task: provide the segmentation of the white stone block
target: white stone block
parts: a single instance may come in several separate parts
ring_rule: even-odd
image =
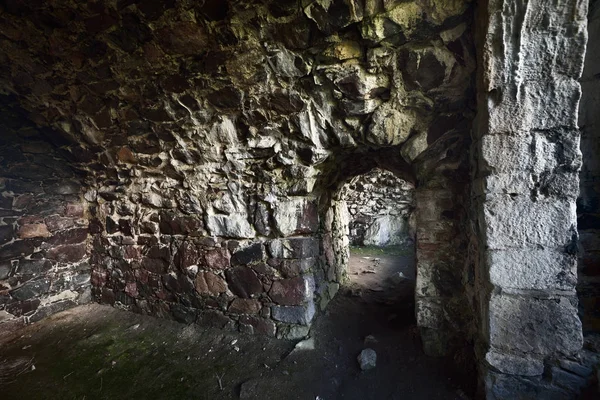
[[[488,248],[493,249],[505,249],[513,247],[525,247],[539,245],[552,247],[565,246],[572,240],[573,230],[576,226],[576,206],[574,201],[553,199],[534,201],[525,196],[517,196],[499,195],[490,199],[483,204],[483,215],[480,219],[485,236]]]
[[[233,214],[228,216],[222,215],[207,215],[207,226],[212,236],[239,238],[255,238],[255,232],[245,216],[240,214]]]
[[[492,347],[502,352],[515,352],[534,355],[571,354],[581,349],[583,342],[581,323],[577,315],[576,299],[559,296],[544,299],[529,297],[516,297],[505,295],[492,294],[489,306],[489,342]]]
[[[534,290],[574,290],[577,282],[576,257],[559,250],[528,248],[524,249],[488,250],[484,256],[489,269],[490,280],[492,284],[503,289]]]

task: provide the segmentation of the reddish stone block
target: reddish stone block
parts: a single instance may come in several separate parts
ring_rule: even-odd
[[[89,33],[94,35],[106,30],[118,23],[118,20],[107,14],[99,14],[92,17],[85,19],[84,22],[86,29]]]
[[[48,217],[44,220],[49,231],[52,232],[65,230],[73,227],[77,224],[77,220],[73,218],[59,216],[55,215]]]
[[[176,93],[182,93],[186,90],[190,88],[190,83],[188,79],[180,75],[170,75],[163,80],[162,85],[165,90]]]
[[[75,217],[80,218],[84,216],[84,211],[85,209],[83,204],[81,203],[68,203],[65,207],[65,216],[70,217]]]
[[[230,264],[230,256],[228,250],[225,248],[216,248],[218,249],[213,249],[206,252],[205,257],[205,263],[207,267],[214,269],[218,269],[220,270],[229,268]]]
[[[164,246],[154,245],[156,246],[153,246],[148,250],[147,255],[150,258],[161,259],[166,261],[170,261],[171,257],[171,252],[169,248],[170,247]]]
[[[195,286],[198,293],[212,295],[216,296],[227,291],[227,284],[223,278],[211,272],[199,272],[196,278],[195,282]]]
[[[441,247],[440,243],[430,243],[421,241],[417,241],[416,250],[417,257],[421,260],[438,260],[441,256]]]
[[[143,246],[147,248],[154,246],[155,246],[159,243],[159,239],[157,237],[153,236],[138,236],[137,240],[137,244],[141,246]]]
[[[149,287],[154,288],[152,289],[157,289],[161,287],[161,281],[160,277],[155,274],[153,274],[149,272],[147,272],[147,280]]]
[[[141,233],[150,234],[154,234],[158,232],[158,225],[154,222],[147,221],[143,221],[140,225],[141,229]]]
[[[272,267],[266,263],[262,262],[263,263],[258,263],[251,266],[252,269],[258,274],[265,277],[270,278],[276,275],[277,272],[275,268]]]
[[[189,216],[174,216],[164,212],[160,217],[159,229],[162,234],[175,235],[184,235],[195,234],[202,230],[203,224],[201,220],[195,217]]]
[[[263,292],[263,286],[256,274],[251,268],[243,266],[228,269],[226,272],[227,281],[232,292],[236,295],[243,298],[249,298],[253,295],[259,294]]]
[[[59,232],[53,235],[51,239],[48,240],[48,243],[52,245],[61,245],[83,243],[88,239],[88,228],[78,228]]]
[[[269,242],[268,245],[270,256],[274,258],[281,258],[292,259],[317,257],[320,253],[320,245],[318,240],[313,237],[296,237],[298,238],[276,239]]]
[[[417,249],[421,251],[427,252],[431,252],[435,251],[440,247],[440,243],[430,243],[422,241],[417,241]]]
[[[274,208],[274,216],[275,226],[281,235],[286,236],[305,234],[309,234],[315,232],[318,227],[318,209],[316,203],[306,198],[301,198],[282,202],[278,206]]]
[[[130,296],[134,298],[138,297],[139,295],[137,288],[137,284],[134,282],[128,282],[130,283],[126,283],[125,289],[125,293]]]
[[[194,243],[187,241],[182,243],[179,247],[175,262],[180,268],[184,270],[188,268],[193,265],[197,265],[199,263],[199,259],[200,255]]]
[[[132,245],[126,245],[128,246],[123,246],[124,254],[124,258],[127,259],[141,259],[142,256],[140,247]]]
[[[144,58],[150,63],[154,63],[159,61],[164,54],[160,48],[152,43],[146,43],[143,47]]]
[[[28,207],[34,203],[35,197],[31,194],[24,194],[15,198],[13,204],[13,209],[19,210],[23,210],[28,208]]]
[[[296,233],[311,233],[315,232],[318,228],[319,221],[318,214],[318,208],[316,202],[307,202],[304,206],[299,217]]]
[[[102,287],[106,285],[108,275],[107,271],[101,270],[93,270],[91,276],[91,282],[93,287]]]
[[[274,281],[270,291],[269,290],[269,295],[274,302],[281,305],[301,305],[306,299],[305,281],[303,277],[296,277],[296,278]]]
[[[285,278],[293,278],[299,276],[308,270],[311,266],[315,264],[316,262],[314,258],[307,259],[303,259],[281,260],[281,261],[277,268],[280,272]]]
[[[158,299],[169,302],[176,301],[176,297],[168,291],[160,289],[162,290],[159,290],[155,291],[155,294]]]
[[[137,243],[136,240],[132,237],[121,237],[121,244],[124,245],[133,245]]]
[[[53,260],[64,263],[72,263],[77,262],[83,260],[87,253],[86,245],[84,243],[80,244],[72,245],[67,245],[55,247],[49,250],[46,254],[48,259]]]
[[[149,281],[149,273],[147,270],[141,269],[139,269],[134,272],[134,275],[139,282],[142,283],[147,284]]]
[[[142,259],[141,264],[142,268],[146,269],[147,271],[159,274],[162,274],[167,272],[169,268],[169,263],[165,259],[146,257]]]
[[[121,162],[125,163],[134,164],[136,163],[136,158],[132,151],[127,147],[124,146],[119,149],[116,155],[117,159]]]
[[[204,306],[209,309],[213,308],[214,309],[219,309],[223,308],[222,303],[220,298],[209,297],[204,299]]]
[[[260,311],[261,307],[260,301],[253,299],[247,299],[235,298],[229,307],[228,312],[235,314],[256,314]]]
[[[240,250],[235,252],[232,257],[232,263],[235,265],[247,265],[263,261],[265,257],[265,251],[264,246],[260,243],[255,243],[251,245]]]
[[[102,223],[97,219],[95,218],[91,220],[90,219],[88,227],[90,235],[91,234],[98,234],[102,232],[103,228]]]
[[[327,235],[323,235],[323,239],[322,243],[327,264],[331,265],[335,265],[335,253],[333,249],[332,239],[331,234],[325,234]]]

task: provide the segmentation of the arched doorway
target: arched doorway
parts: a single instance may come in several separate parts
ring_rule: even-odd
[[[414,185],[396,177],[393,173],[376,168],[367,173],[353,178],[344,185],[339,195],[340,201],[346,203],[347,230],[350,254],[347,270],[348,286],[354,295],[359,296],[363,301],[392,306],[397,311],[408,310],[407,317],[413,320],[414,312],[415,260]],[[391,319],[399,317],[392,312]]]
[[[376,168],[383,169],[414,186],[414,210],[412,214],[415,243],[414,251],[416,262],[415,280],[409,290],[411,302],[401,320],[409,324],[416,317],[415,328],[426,354],[434,356],[454,356],[462,364],[461,368],[473,379],[475,365],[469,343],[473,323],[470,316],[473,311],[469,298],[472,274],[468,272],[466,223],[468,202],[468,161],[458,149],[467,144],[458,132],[433,146],[409,165],[400,154],[397,147],[391,146],[339,157],[336,162],[324,165],[321,180],[315,185],[320,195],[319,205],[325,276],[321,285],[317,277],[317,301],[323,308],[348,278],[347,274],[350,257],[350,243],[348,236],[347,206],[340,196],[346,183]],[[398,312],[390,311],[386,318]]]

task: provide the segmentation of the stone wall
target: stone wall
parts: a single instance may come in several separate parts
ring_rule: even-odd
[[[543,398],[574,398],[586,380],[561,368],[577,360],[582,343],[581,323],[577,315],[576,272],[577,234],[576,201],[578,194],[581,157],[577,119],[581,89],[578,81],[582,72],[587,36],[586,25],[587,1],[490,1],[481,3],[478,19],[481,23],[479,42],[480,66],[478,96],[478,116],[474,138],[475,178],[473,201],[478,212],[476,225],[479,251],[475,269],[480,313],[480,341],[478,348],[486,397],[492,399]]]
[[[377,246],[390,246],[403,244],[414,239],[414,226],[410,227],[409,217],[414,208],[413,199],[414,186],[396,177],[392,172],[376,169],[368,173],[354,178],[343,187],[341,196],[347,206],[349,214],[349,240],[351,245],[356,246],[372,245]]]
[[[591,1],[588,19],[589,40],[586,54],[584,70],[581,80],[582,92],[579,121],[581,129],[581,148],[583,155],[583,164],[580,176],[580,196],[578,200],[579,260],[579,279],[577,288],[580,301],[581,315],[584,331],[600,332],[600,160],[598,156],[600,152],[600,101],[600,59],[600,3],[596,1]]]
[[[440,6],[439,2],[334,0],[330,1],[129,1],[65,2],[14,1],[4,7],[0,16],[0,83],[15,95],[37,125],[51,127],[67,139],[64,148],[79,168],[85,171],[85,199],[89,201],[93,247],[91,258],[94,299],[135,311],[186,321],[289,337],[303,335],[319,305],[327,303],[343,279],[346,247],[335,216],[341,212],[334,203],[343,181],[378,166],[411,179],[422,192],[417,206],[419,275],[418,314],[428,342],[444,354],[472,330],[465,301],[466,195],[468,191],[468,152],[470,124],[474,114],[473,89],[475,64],[471,29],[472,3],[466,0]]]
[[[47,135],[29,122],[10,98],[1,95],[0,115],[0,332],[13,329],[27,322],[35,322],[55,312],[90,301],[90,275],[87,207],[82,197],[81,178],[58,152],[53,144],[47,141]]]

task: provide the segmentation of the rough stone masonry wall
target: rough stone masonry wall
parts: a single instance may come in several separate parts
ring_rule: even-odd
[[[351,245],[356,246],[372,245],[377,246],[388,246],[404,244],[406,241],[414,239],[414,227],[409,228],[409,218],[414,208],[413,199],[414,186],[395,176],[392,172],[375,169],[368,173],[354,178],[344,186],[341,196],[345,202],[349,213],[349,240]]]
[[[580,239],[579,246],[579,261],[578,265],[579,277],[577,288],[580,302],[580,315],[582,319],[584,332],[600,332],[600,156],[600,80],[600,2],[591,0],[588,21],[589,39],[586,54],[584,70],[581,81],[582,93],[579,121],[581,129],[581,148],[583,155],[583,164],[580,176],[580,196],[578,200],[578,227]]]
[[[51,127],[66,139],[63,147],[82,170],[87,170],[85,199],[89,201],[93,239],[93,295],[99,301],[150,314],[280,336],[298,336],[305,333],[317,307],[330,299],[343,277],[345,243],[337,241],[328,201],[346,179],[375,167],[408,170],[418,184],[418,313],[425,339],[439,353],[447,352],[453,339],[464,340],[473,330],[464,288],[469,283],[465,268],[465,211],[469,180],[467,153],[471,121],[474,115],[473,92],[474,52],[471,35],[472,4],[469,0],[369,1],[350,0],[220,1],[14,1],[0,7],[0,82],[15,95],[37,125]],[[364,160],[370,168],[357,171]]]
[[[490,0],[481,3],[479,48],[480,62],[477,127],[475,136],[476,182],[473,193],[478,212],[478,228],[480,256],[477,272],[481,319],[481,340],[479,350],[486,396],[490,399],[544,398],[574,398],[584,381],[575,370],[566,371],[582,345],[581,323],[577,315],[576,274],[577,233],[576,202],[579,184],[578,175],[581,166],[580,137],[577,124],[578,106],[581,92],[578,80],[582,71],[587,36],[586,27],[587,0],[549,1]]]
[[[43,133],[24,118],[14,102],[2,95],[0,107],[0,332],[13,330],[24,323],[37,321],[53,313],[90,301],[90,274],[87,211],[86,205],[82,198],[80,177],[69,167],[67,162],[47,140]]]

